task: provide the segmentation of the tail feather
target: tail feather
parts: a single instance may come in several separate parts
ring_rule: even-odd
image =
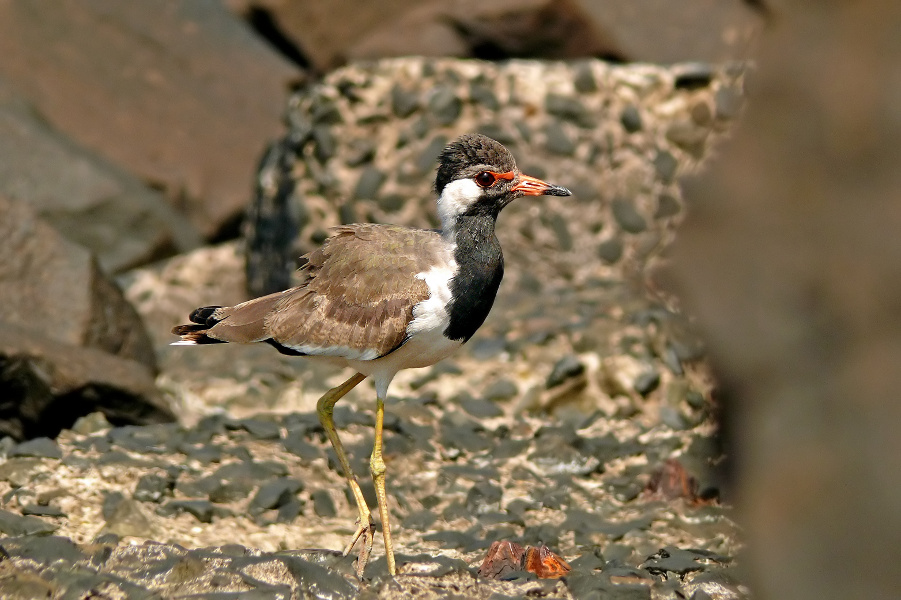
[[[188,345],[222,343],[226,342],[208,336],[206,332],[220,320],[213,316],[216,311],[222,307],[218,306],[208,306],[195,309],[190,315],[189,319],[193,324],[178,325],[171,330],[173,334],[180,336],[180,340],[172,344],[175,345]]]
[[[189,320],[194,323],[204,325],[209,327],[215,325],[219,320],[213,316],[222,306],[207,306],[195,309],[189,316]]]

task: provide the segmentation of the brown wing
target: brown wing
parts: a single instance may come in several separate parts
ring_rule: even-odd
[[[370,359],[385,355],[402,344],[415,305],[429,297],[427,283],[416,276],[446,259],[440,235],[436,232],[383,225],[354,225],[338,228],[323,246],[308,255],[308,264],[302,269],[305,279],[298,287],[233,306],[211,310],[202,321],[210,327],[200,332],[191,325],[176,329],[177,333],[193,335],[193,340],[200,341],[199,334],[216,341],[245,343],[267,341],[303,354],[317,354]]]

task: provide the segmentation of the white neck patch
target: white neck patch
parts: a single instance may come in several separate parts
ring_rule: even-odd
[[[471,179],[467,178],[453,181],[445,186],[437,203],[437,212],[442,225],[442,230],[445,237],[453,235],[457,217],[462,214],[482,196],[483,190]]]

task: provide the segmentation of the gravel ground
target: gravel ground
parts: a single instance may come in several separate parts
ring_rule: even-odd
[[[396,196],[426,198],[431,172],[403,175],[436,140],[499,123],[493,133],[512,148],[523,170],[575,189],[571,204],[552,198],[509,207],[497,224],[509,273],[485,327],[457,356],[434,367],[398,374],[387,406],[385,454],[400,576],[388,578],[379,538],[362,582],[355,580],[350,560],[336,553],[352,533],[356,513],[314,410],[316,398],[348,374],[279,355],[268,347],[169,348],[167,330],[196,306],[242,300],[244,246],[238,242],[203,249],[127,275],[122,283],[157,343],[162,371],[158,382],[180,414],[180,424],[114,428],[92,416],[54,440],[2,445],[0,539],[0,595],[12,598],[234,597],[240,592],[263,598],[506,598],[748,598],[734,562],[742,543],[721,489],[713,388],[701,345],[674,300],[648,287],[684,212],[676,176],[697,170],[740,106],[740,70],[734,67],[531,63],[503,64],[407,59],[348,67],[292,99],[289,114],[290,161],[301,235],[291,252],[313,245],[324,229],[350,217],[427,226],[432,201],[396,203]],[[557,581],[514,569],[503,582],[475,574],[493,541],[548,547],[571,564],[573,572]],[[374,391],[365,382],[338,405],[335,420],[371,505],[375,502],[367,464],[372,442]],[[362,174],[379,189],[360,193]],[[394,133],[375,136],[373,122]],[[356,198],[348,209],[335,198]]]

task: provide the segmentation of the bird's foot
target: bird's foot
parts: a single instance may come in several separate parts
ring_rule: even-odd
[[[350,542],[343,552],[345,556],[349,555],[358,541],[362,538],[362,543],[359,552],[356,565],[356,571],[358,578],[362,580],[363,576],[363,572],[371,554],[375,533],[375,525],[370,515],[367,519],[357,519],[358,526]]]

